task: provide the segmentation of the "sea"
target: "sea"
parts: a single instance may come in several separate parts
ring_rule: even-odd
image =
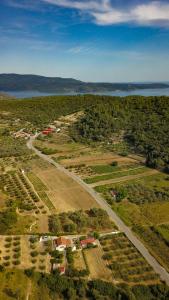
[[[133,95],[152,96],[169,96],[169,88],[165,88],[161,89],[140,89],[132,91],[119,91],[107,92],[91,93],[92,94],[101,95],[118,96],[123,97]],[[4,93],[6,93],[19,99],[25,98],[29,98],[41,96],[63,95],[69,95],[86,94],[84,93],[46,93],[35,91],[7,91]],[[4,91],[0,91],[1,92],[3,92]]]

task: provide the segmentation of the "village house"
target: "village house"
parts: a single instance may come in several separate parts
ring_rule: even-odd
[[[96,244],[96,239],[91,237],[92,238],[88,238],[80,241],[80,244],[82,248],[86,248],[88,245],[92,245],[95,246]]]
[[[56,239],[55,238],[54,243],[55,249],[59,251],[63,251],[67,248],[72,248],[72,251],[75,251],[76,249],[76,247],[71,239],[69,239],[62,237],[60,237]]]

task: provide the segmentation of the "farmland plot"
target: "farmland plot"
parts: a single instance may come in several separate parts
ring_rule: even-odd
[[[87,264],[89,268],[90,273],[90,277],[93,279],[102,279],[111,281],[111,277],[112,278],[110,270],[107,268],[105,263],[102,258],[103,254],[103,253],[100,247],[96,247],[98,248],[88,249],[84,250],[84,254],[86,258]]]
[[[78,184],[72,179],[70,177],[59,171],[55,168],[50,166],[47,170],[43,170],[37,169],[36,172],[37,175],[41,180],[47,187],[48,191],[46,191],[47,194],[50,200],[56,209],[58,213],[60,212],[64,212],[82,209],[86,210],[93,207],[98,207],[98,205],[92,197]]]

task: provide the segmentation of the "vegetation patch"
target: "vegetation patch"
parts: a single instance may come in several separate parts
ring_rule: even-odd
[[[94,208],[87,211],[78,211],[66,213],[62,213],[58,215],[53,215],[49,217],[49,228],[51,232],[56,234],[69,233],[85,233],[91,230],[97,231],[108,230],[116,227],[115,226],[110,220],[106,212],[104,210],[96,208]]]

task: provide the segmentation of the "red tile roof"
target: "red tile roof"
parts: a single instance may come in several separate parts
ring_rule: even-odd
[[[93,238],[88,238],[84,240],[81,240],[80,242],[81,246],[82,246],[94,243],[96,240]]]
[[[59,272],[62,274],[66,273],[65,272],[65,268],[66,267],[62,266],[58,268]]]
[[[70,247],[72,243],[71,240],[67,239],[63,237],[59,237],[58,239],[54,240],[54,241],[56,245],[57,246],[61,246],[62,245],[68,247]]]

